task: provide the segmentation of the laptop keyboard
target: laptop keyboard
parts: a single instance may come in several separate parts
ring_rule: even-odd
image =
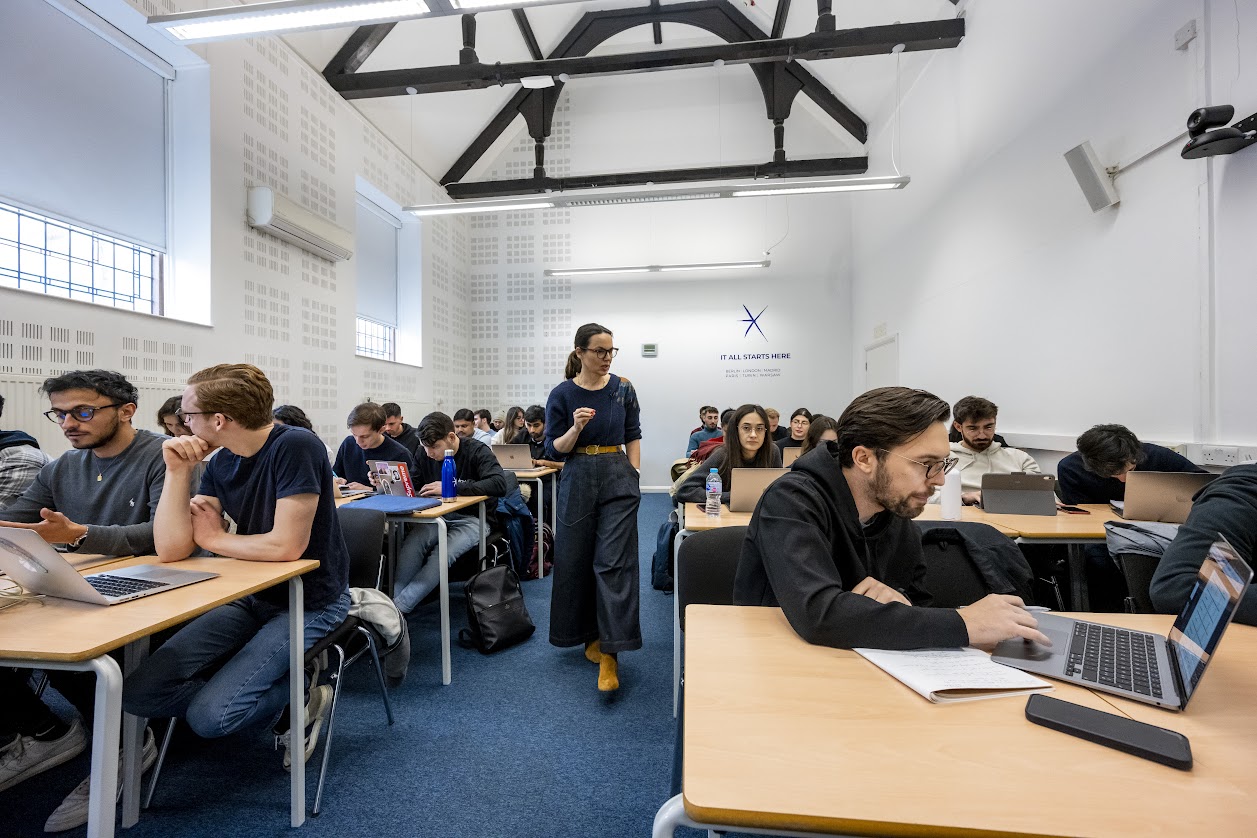
[[[1075,627],[1065,674],[1069,676],[1079,676],[1084,680],[1157,698],[1162,698],[1161,680],[1157,664],[1154,638],[1150,635],[1097,624],[1078,622]]]
[[[100,574],[84,578],[92,587],[104,596],[113,597],[122,597],[157,588],[167,586],[167,582],[145,580],[141,579]]]

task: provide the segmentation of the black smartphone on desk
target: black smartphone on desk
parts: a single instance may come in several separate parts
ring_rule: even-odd
[[[1182,770],[1190,770],[1193,765],[1189,740],[1180,733],[1120,716],[1067,702],[1040,694],[1029,696],[1025,710],[1026,719],[1043,726]]]

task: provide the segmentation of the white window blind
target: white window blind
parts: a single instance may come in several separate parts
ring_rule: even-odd
[[[357,292],[357,312],[361,317],[395,328],[398,324],[398,234],[402,224],[385,210],[359,194],[357,202],[356,246],[353,260],[356,264]]]
[[[166,246],[166,124],[165,79],[99,34],[43,0],[3,0],[0,4],[0,79],[4,79],[1,98],[5,127],[0,133],[0,197],[43,213],[165,252]]]

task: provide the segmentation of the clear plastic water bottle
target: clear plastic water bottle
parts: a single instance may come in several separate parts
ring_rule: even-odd
[[[962,482],[959,468],[953,468],[946,476],[944,485],[941,490],[941,504],[940,517],[945,520],[957,520],[961,517],[962,495]]]
[[[450,449],[445,449],[441,472],[441,490],[442,502],[451,503],[456,500],[456,467],[454,457],[454,451]]]
[[[706,479],[706,492],[705,511],[708,517],[719,518],[721,513],[722,481],[716,468],[711,468]]]

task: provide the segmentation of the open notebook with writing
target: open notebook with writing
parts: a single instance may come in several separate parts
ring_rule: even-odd
[[[973,648],[924,649],[900,651],[858,648],[854,651],[931,702],[944,703],[1021,695],[1052,690],[1050,683],[1020,670],[992,662],[988,654]]]

